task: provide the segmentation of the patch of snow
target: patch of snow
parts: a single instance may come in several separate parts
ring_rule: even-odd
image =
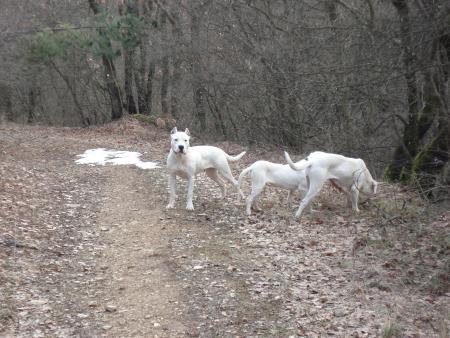
[[[91,149],[87,150],[81,155],[76,155],[81,158],[75,161],[78,164],[101,165],[111,164],[116,165],[135,165],[142,169],[153,169],[158,167],[157,162],[143,162],[138,158],[142,155],[137,152],[122,151],[112,150],[107,150],[103,148],[99,148],[95,149]]]

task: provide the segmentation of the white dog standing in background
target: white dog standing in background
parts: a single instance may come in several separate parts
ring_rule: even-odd
[[[316,151],[312,153],[306,158],[296,163],[292,162],[289,154],[285,151],[285,158],[291,168],[295,170],[305,170],[305,174],[307,179],[308,191],[305,197],[303,198],[297,211],[294,217],[299,217],[304,209],[312,200],[321,189],[324,183],[328,180],[341,189],[346,193],[348,205],[356,212],[358,212],[358,201],[359,193],[368,194],[376,194],[378,183],[372,177],[363,160],[345,157],[340,155]]]
[[[243,178],[247,173],[251,172],[251,194],[247,197],[246,204],[246,211],[247,215],[251,215],[251,209],[253,202],[255,202],[258,196],[263,190],[266,184],[275,186],[289,190],[287,202],[289,204],[291,194],[296,190],[300,191],[304,195],[307,190],[307,183],[306,176],[304,171],[297,171],[292,169],[287,165],[279,164],[266,161],[256,161],[255,163],[243,170],[238,179],[238,185],[240,188]]]
[[[234,178],[227,161],[236,162],[245,155],[245,151],[234,157],[227,154],[222,150],[216,147],[210,146],[196,146],[190,147],[189,143],[190,135],[188,128],[183,132],[177,131],[176,127],[171,130],[171,148],[167,160],[167,167],[169,174],[169,185],[170,195],[167,209],[174,208],[176,196],[176,175],[188,179],[187,198],[186,210],[193,210],[193,194],[195,175],[203,171],[222,188],[222,197],[226,197],[226,188],[225,184],[219,176],[219,174],[234,185],[237,189],[240,195],[244,198],[243,194],[239,188],[238,183]]]

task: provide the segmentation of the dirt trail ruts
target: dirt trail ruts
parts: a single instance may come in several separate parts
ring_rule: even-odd
[[[149,178],[150,174],[139,169],[118,167],[107,167],[107,180],[105,184],[105,195],[108,196],[100,212],[99,225],[104,233],[104,239],[107,247],[99,263],[100,269],[107,276],[105,284],[105,295],[106,311],[109,312],[104,328],[108,330],[108,335],[116,337],[148,337],[152,336],[183,337],[189,332],[184,322],[182,290],[178,278],[168,265],[169,248],[172,230],[161,224],[164,209],[161,199],[161,193]]]
[[[152,172],[131,166],[92,166],[75,164],[76,155],[97,147],[145,151],[148,139],[156,136],[143,130],[135,136],[130,130],[139,126],[119,127],[118,134],[88,130],[7,125],[0,130],[0,171],[2,175],[0,183],[0,336],[15,337],[46,337],[50,336],[91,337],[105,336],[109,337],[186,336],[179,284],[174,281],[175,273],[170,271],[167,256],[169,236],[167,231],[162,233],[160,219],[163,211],[161,193],[162,181],[157,187],[152,180],[163,180],[161,168]],[[164,161],[165,155],[160,147],[156,147],[152,160]]]

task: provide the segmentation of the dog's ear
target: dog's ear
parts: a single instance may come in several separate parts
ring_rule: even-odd
[[[190,132],[188,128],[187,129],[186,127],[185,132],[188,136],[190,136]]]
[[[171,134],[173,134],[177,132],[177,127],[175,127],[171,130]]]

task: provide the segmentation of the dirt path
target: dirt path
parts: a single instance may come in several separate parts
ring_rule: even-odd
[[[106,276],[105,301],[112,311],[108,316],[104,328],[111,328],[108,334],[115,337],[137,336],[135,337],[165,336],[172,337],[185,336],[189,331],[185,324],[185,311],[182,301],[184,294],[177,277],[171,269],[168,260],[170,256],[170,242],[174,231],[162,225],[161,221],[164,217],[161,192],[152,180],[161,180],[160,172],[151,174],[137,169],[109,167],[105,193],[108,197],[100,212],[99,223],[104,232],[104,236],[107,247],[100,262],[100,268]]]
[[[144,152],[144,159],[164,163],[167,144],[165,132],[144,128],[135,122],[125,121],[108,126],[83,130],[9,126],[0,128],[0,336],[13,337],[285,337],[374,337],[378,336],[445,337],[449,332],[448,255],[449,213],[429,210],[414,198],[396,190],[387,193],[359,215],[349,217],[342,207],[345,201],[333,192],[322,194],[316,206],[319,213],[308,215],[302,223],[292,221],[293,210],[284,205],[285,192],[270,188],[262,200],[264,211],[249,218],[243,216],[243,204],[232,191],[226,200],[219,199],[220,190],[203,176],[196,181],[194,212],[184,211],[185,188],[180,188],[177,209],[166,212],[166,175],[164,167],[151,170],[143,170],[130,166],[110,166],[98,167],[75,165],[74,158],[87,149],[101,147]],[[250,155],[234,169],[234,174],[254,159]],[[240,150],[237,146],[228,152],[236,153]],[[397,205],[405,211],[397,215]],[[408,208],[403,206],[408,197]]]

